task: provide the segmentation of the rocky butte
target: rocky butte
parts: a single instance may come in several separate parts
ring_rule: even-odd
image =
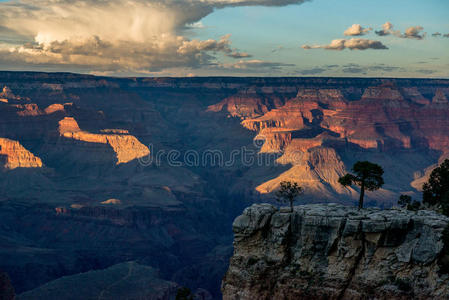
[[[447,299],[449,295],[449,275],[440,273],[443,256],[449,254],[443,252],[442,232],[448,223],[449,218],[431,211],[383,210],[372,208],[359,211],[353,208],[336,204],[317,204],[296,206],[293,213],[285,208],[278,209],[269,204],[256,204],[245,209],[242,215],[236,218],[233,224],[234,237],[234,251],[229,268],[222,282],[223,299],[436,299]]]

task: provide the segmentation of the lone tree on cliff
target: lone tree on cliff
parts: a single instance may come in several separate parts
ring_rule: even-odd
[[[384,172],[381,166],[367,161],[358,161],[353,165],[352,170],[355,174],[347,174],[339,178],[338,182],[344,186],[356,185],[360,186],[360,196],[358,208],[359,210],[363,208],[363,203],[364,199],[365,189],[372,191],[379,189],[384,183],[383,177],[382,176]]]
[[[295,182],[286,181],[282,181],[280,184],[280,189],[275,193],[277,200],[278,201],[282,203],[286,202],[290,202],[290,207],[292,213],[293,211],[293,203],[298,196],[303,194],[304,191],[302,187],[300,186]]]
[[[440,166],[436,168],[432,171],[430,176],[428,182],[423,185],[423,203],[433,206],[437,206],[441,208],[443,213],[444,214],[449,216],[449,159],[446,159]]]

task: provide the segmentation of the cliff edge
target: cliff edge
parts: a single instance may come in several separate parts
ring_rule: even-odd
[[[449,295],[449,274],[440,274],[440,263],[445,255],[443,249],[442,232],[449,222],[449,218],[431,211],[382,210],[373,208],[358,211],[354,208],[335,204],[319,204],[296,206],[293,213],[283,207],[279,210],[268,204],[255,204],[244,210],[243,214],[235,219],[233,226],[234,236],[234,253],[228,270],[222,282],[223,299],[410,299],[447,299]]]

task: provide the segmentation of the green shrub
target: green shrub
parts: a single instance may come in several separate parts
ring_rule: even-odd
[[[410,204],[407,205],[407,210],[416,211],[420,210],[421,204],[420,202],[415,200],[416,201],[414,201]]]
[[[410,204],[412,200],[411,196],[407,195],[400,195],[398,202],[398,204],[399,206],[404,208],[405,207],[409,205],[410,205]]]
[[[428,181],[423,186],[423,203],[433,206],[441,207],[444,214],[449,216],[449,159],[446,159],[442,164],[433,170],[430,176]]]

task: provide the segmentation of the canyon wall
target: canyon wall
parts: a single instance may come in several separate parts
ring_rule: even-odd
[[[4,138],[0,138],[0,157],[3,162],[3,168],[7,169],[24,168],[38,168],[42,167],[42,162],[40,158],[34,155],[22,146],[19,142]]]
[[[435,299],[446,299],[449,295],[449,274],[444,274],[441,265],[443,259],[449,259],[449,252],[443,249],[442,232],[449,222],[449,218],[431,211],[380,210],[375,208],[361,210],[336,204],[295,206],[293,213],[287,208],[278,209],[269,204],[257,204],[245,209],[242,215],[236,218],[233,224],[234,238],[234,253],[222,284],[223,299]]]
[[[194,289],[207,289],[215,299],[220,297],[220,283],[232,251],[231,223],[243,208],[255,202],[274,201],[273,192],[282,180],[294,180],[305,188],[302,201],[306,203],[334,201],[351,205],[357,201],[358,188],[346,188],[338,184],[338,178],[347,172],[357,160],[368,160],[384,166],[386,183],[381,190],[366,193],[366,205],[389,207],[404,193],[420,200],[420,187],[437,162],[448,156],[449,80],[437,79],[325,78],[114,78],[64,73],[0,72],[0,268],[8,273],[17,293],[21,294],[60,277],[105,268],[130,260],[160,270],[161,279]],[[219,154],[217,161],[203,159],[205,153]],[[187,154],[199,156],[195,164]]]

